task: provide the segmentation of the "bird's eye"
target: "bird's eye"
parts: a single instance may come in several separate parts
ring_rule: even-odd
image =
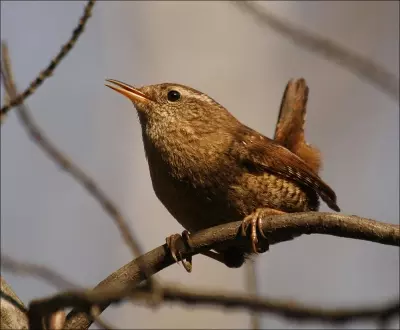
[[[167,95],[168,100],[172,102],[178,101],[180,99],[181,95],[178,91],[174,90],[170,90]]]

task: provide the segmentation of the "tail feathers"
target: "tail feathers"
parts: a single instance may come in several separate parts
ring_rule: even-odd
[[[324,186],[317,190],[319,191],[317,191],[322,200],[333,210],[339,212],[340,212],[340,208],[338,207],[336,199],[336,195],[332,189],[328,186],[325,183]]]

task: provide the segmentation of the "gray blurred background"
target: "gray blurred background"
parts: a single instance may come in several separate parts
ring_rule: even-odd
[[[55,73],[27,102],[38,122],[56,144],[86,170],[117,203],[139,237],[145,251],[164,243],[165,236],[183,230],[157,199],[152,189],[142,144],[140,128],[135,110],[126,99],[104,87],[104,78],[112,78],[136,85],[177,82],[191,86],[208,94],[226,107],[244,123],[268,136],[272,136],[284,87],[289,78],[305,77],[310,88],[310,94],[305,138],[322,149],[325,165],[321,175],[335,189],[342,212],[398,224],[399,216],[399,108],[394,100],[339,66],[295,46],[279,35],[254,21],[252,17],[229,2],[200,2],[117,1],[97,3],[83,36]],[[12,112],[1,129],[1,251],[18,259],[49,265],[80,285],[93,286],[132,258],[113,223],[94,200],[75,182],[57,167],[28,138]],[[341,307],[383,303],[399,294],[399,251],[395,248],[366,242],[319,235],[313,235],[275,246],[256,259],[261,294],[270,297],[292,299],[322,307]],[[399,3],[395,1],[279,2],[262,3],[271,12],[370,57],[394,73],[399,73]],[[21,91],[50,60],[69,37],[83,10],[84,1],[1,1],[1,39],[8,42],[17,85]],[[202,307],[164,306],[155,310],[127,304],[105,311],[105,318],[122,328],[248,328],[250,319],[246,312]],[[194,273],[188,274],[178,264],[160,272],[158,278],[197,288],[210,288],[245,291],[245,271],[233,270],[198,255],[194,260]],[[54,288],[34,279],[17,277],[5,272],[5,277],[24,302],[56,292]],[[297,323],[266,314],[262,320],[262,328],[322,328],[320,323]],[[357,323],[350,326],[357,328],[376,327],[371,323]],[[398,320],[391,325],[398,327]]]

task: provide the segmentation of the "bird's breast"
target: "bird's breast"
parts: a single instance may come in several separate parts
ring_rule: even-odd
[[[188,230],[192,232],[224,223],[241,219],[241,217],[234,204],[230,203],[228,196],[229,187],[233,181],[233,176],[222,163],[218,163],[210,157],[204,161],[199,160],[192,162],[185,157],[181,160],[179,155],[168,154],[168,158],[164,156],[149,143],[145,143],[146,154],[148,162],[153,188],[157,197],[180,224]]]

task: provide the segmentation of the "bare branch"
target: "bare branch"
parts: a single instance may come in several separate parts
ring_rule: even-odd
[[[400,246],[400,225],[388,224],[360,217],[318,212],[306,212],[269,216],[262,219],[262,228],[268,239],[269,245],[290,240],[303,234],[323,234],[369,241],[377,243],[396,246]],[[164,244],[122,267],[97,285],[94,291],[100,290],[121,285],[135,285],[141,282],[145,278],[137,264],[142,263],[148,265],[147,269],[151,275],[156,273],[174,263],[167,246]],[[243,245],[250,249],[250,243],[247,237],[243,237],[239,234],[242,222],[238,221],[207,229],[191,235],[191,244],[194,250],[188,249],[182,241],[182,254],[183,258],[220,246]],[[74,309],[67,317],[66,329],[87,329],[90,325],[90,321],[78,309]],[[102,305],[100,309],[104,310],[109,305]]]
[[[15,106],[19,105],[27,98],[34,93],[39,86],[49,77],[51,76],[56,68],[74,46],[79,38],[83,32],[86,24],[91,15],[95,0],[89,0],[84,8],[84,12],[72,34],[71,38],[62,46],[58,54],[52,59],[50,63],[29,85],[22,93],[14,96],[9,103],[1,108],[1,115],[2,121],[7,113]]]
[[[259,5],[253,2],[245,1],[233,1],[234,4],[250,13],[256,19],[278,33],[289,39],[300,47],[309,50],[334,62],[344,67],[358,76],[366,80],[395,100],[399,101],[399,78],[387,71],[381,66],[373,61],[344,47],[339,45],[333,41],[317,35],[300,28],[272,14],[265,10]]]
[[[4,268],[13,273],[23,276],[27,276],[36,277],[42,279],[58,288],[71,289],[82,289],[82,287],[75,284],[67,279],[65,279],[63,275],[59,274],[55,271],[43,266],[26,262],[17,262],[12,258],[6,255],[2,254],[1,257],[1,264]]]
[[[47,156],[69,174],[91,194],[96,199],[106,212],[114,221],[124,241],[134,255],[138,256],[143,253],[138,240],[134,235],[124,217],[104,191],[102,191],[95,181],[91,178],[54,145],[51,141],[41,130],[30,115],[28,108],[24,103],[18,105],[17,113],[20,120],[27,133],[31,138],[33,142],[39,146],[44,151]],[[13,80],[10,59],[6,44],[2,42],[2,53],[1,72],[6,90],[11,98],[15,98],[17,94],[16,86]],[[149,279],[151,284],[155,284],[155,279]],[[146,265],[142,265],[145,272]]]
[[[218,292],[212,291],[187,289],[172,284],[158,287],[158,303],[169,302],[198,305],[216,305],[228,308],[240,308],[259,312],[268,313],[300,321],[312,320],[333,323],[341,323],[355,320],[388,319],[399,313],[400,304],[398,300],[382,306],[347,309],[326,309],[308,306],[292,301],[262,298],[249,294],[237,294],[225,291]],[[52,314],[69,307],[76,307],[80,310],[93,310],[93,306],[107,305],[120,302],[126,299],[140,299],[147,298],[153,295],[148,286],[137,286],[127,283],[96,290],[80,291],[71,291],[57,294],[51,297],[32,301],[29,307],[29,315],[35,315],[38,319]],[[73,328],[87,328],[80,325]],[[14,270],[19,268],[14,266]],[[100,313],[100,308],[96,313]],[[31,321],[35,317],[30,317]]]
[[[35,277],[48,283],[58,288],[81,290],[84,288],[67,279],[62,275],[51,269],[45,266],[23,262],[19,262],[8,256],[3,254],[1,257],[1,265],[5,270],[20,276],[24,276]],[[23,305],[21,307],[17,306],[24,314],[26,322],[27,324],[29,318],[30,329],[41,329],[43,326],[43,320],[48,317],[48,325],[49,329],[63,329],[65,324],[66,318],[65,312],[60,308],[56,308],[51,312],[41,315],[36,309],[31,307],[30,305],[28,311]],[[97,315],[99,314],[97,306],[93,306],[85,312],[100,326],[106,329],[110,329],[114,327],[108,325]],[[2,290],[2,299],[3,297],[3,288]],[[13,327],[9,329],[17,329]]]
[[[399,314],[400,304],[398,299],[395,300],[382,306],[347,309],[336,308],[330,309],[326,309],[309,306],[293,301],[286,301],[275,299],[267,299],[249,295],[235,294],[228,292],[219,292],[203,290],[183,289],[174,286],[170,287],[164,287],[163,292],[164,301],[179,302],[179,303],[199,305],[217,305],[229,308],[243,308],[252,311],[268,313],[299,321],[319,321],[331,323],[340,323],[357,320],[387,319]]]
[[[160,286],[160,298],[162,302],[173,302],[188,305],[215,305],[227,308],[237,308],[266,313],[271,313],[283,317],[299,321],[307,321],[311,320],[332,323],[342,323],[357,320],[362,320],[387,319],[399,314],[400,303],[397,299],[390,303],[380,306],[346,309],[335,308],[331,309],[326,309],[304,305],[293,301],[288,301],[273,299],[260,298],[256,296],[243,294],[236,294],[225,291],[217,292],[203,289],[199,290],[181,288],[176,285]],[[94,291],[83,294],[71,292],[57,295],[46,300],[37,301],[34,303],[39,305],[46,311],[54,306],[62,305],[65,307],[70,307],[88,304],[114,303],[124,298],[135,298],[135,293],[141,288],[129,290],[125,287],[122,288],[99,292],[94,296]]]

